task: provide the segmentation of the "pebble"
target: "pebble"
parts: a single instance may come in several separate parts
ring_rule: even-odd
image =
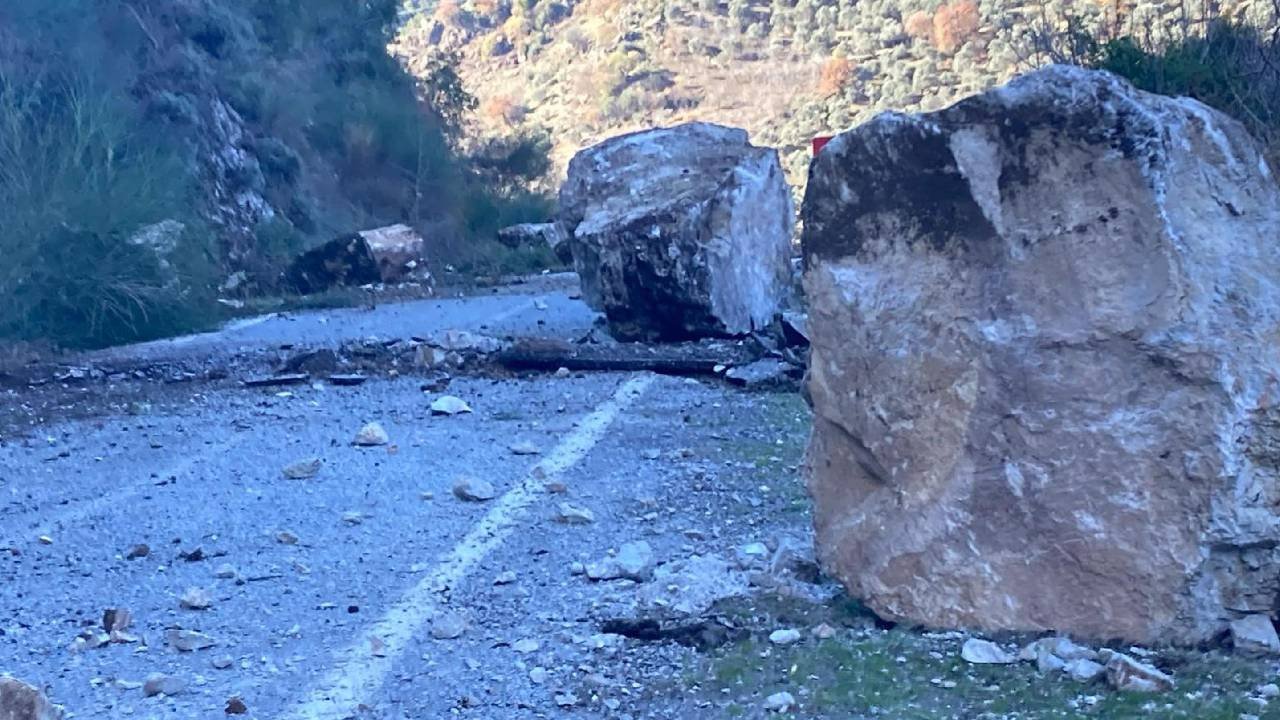
[[[457,639],[465,633],[468,624],[459,614],[452,612],[444,612],[438,616],[432,624],[431,633],[432,637],[438,640]]]
[[[385,429],[378,423],[372,422],[362,427],[353,440],[353,444],[357,446],[368,447],[385,445],[389,443],[389,436]]]
[[[468,477],[461,477],[456,480],[452,492],[460,500],[471,502],[484,502],[494,499],[497,495],[496,490],[492,484],[485,480]]]
[[[145,697],[153,697],[159,695],[171,696],[176,695],[184,691],[186,686],[184,682],[179,679],[159,673],[155,673],[148,676],[143,684],[143,692]]]
[[[544,668],[540,667],[536,667],[529,671],[529,679],[536,684],[543,684],[548,678],[548,671]]]
[[[430,408],[432,415],[441,415],[450,416],[473,412],[472,408],[464,401],[455,396],[445,395],[432,402]]]
[[[495,586],[509,585],[517,582],[517,576],[515,572],[511,571],[504,571],[495,578],[493,582]]]
[[[796,706],[796,701],[794,697],[791,693],[783,691],[768,696],[764,702],[763,708],[768,712],[784,713],[788,712]]]
[[[998,645],[989,641],[976,638],[969,638],[964,644],[960,655],[965,661],[975,664],[1011,664],[1017,662],[1017,657],[1006,651]]]
[[[216,658],[212,662],[212,666],[216,669],[222,670],[229,669],[233,666],[234,660],[229,656],[221,656]]]
[[[518,641],[512,645],[514,651],[521,654],[527,654],[535,652],[540,649],[541,646],[538,640],[531,638],[526,638]]]
[[[528,442],[520,442],[512,445],[510,449],[513,454],[519,456],[527,456],[540,454],[540,449],[532,443]]]
[[[234,579],[238,577],[238,572],[235,567],[229,564],[221,564],[215,571],[215,577],[219,579]]]
[[[595,520],[594,514],[590,509],[578,507],[567,503],[560,503],[557,510],[556,519],[559,523],[574,525],[592,524]]]

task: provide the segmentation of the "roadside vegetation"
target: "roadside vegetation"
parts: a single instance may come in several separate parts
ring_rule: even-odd
[[[414,78],[386,50],[399,25],[399,0],[194,0],[182,3],[157,0],[84,4],[78,0],[12,0],[0,6],[0,256],[0,342],[47,341],[62,347],[96,347],[198,329],[220,320],[225,310],[216,301],[217,288],[233,271],[244,271],[240,294],[272,293],[282,265],[301,250],[343,232],[399,222],[412,224],[428,239],[434,263],[494,272],[542,268],[547,258],[502,249],[492,237],[505,224],[548,219],[552,205],[547,197],[527,190],[520,179],[545,163],[545,145],[532,135],[481,151],[460,146],[462,129],[477,103],[463,86],[450,57],[436,58]]]

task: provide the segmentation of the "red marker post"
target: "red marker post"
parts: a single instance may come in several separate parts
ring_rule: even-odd
[[[833,136],[820,136],[812,138],[812,154],[816,157],[819,152],[833,139]]]

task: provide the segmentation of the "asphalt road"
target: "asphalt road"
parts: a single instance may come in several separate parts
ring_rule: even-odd
[[[719,384],[649,374],[456,378],[448,391],[475,409],[469,414],[434,417],[414,377],[380,378],[354,388],[303,385],[285,390],[194,384],[166,392],[138,414],[110,412],[50,423],[0,449],[0,669],[42,687],[75,718],[222,718],[242,700],[245,717],[281,719],[396,718],[687,717],[708,706],[679,679],[698,665],[694,651],[678,647],[651,648],[600,631],[605,619],[643,615],[664,603],[643,598],[686,590],[660,581],[588,581],[573,564],[605,560],[625,542],[647,541],[656,566],[710,556],[731,557],[741,545],[804,529],[796,467],[769,453],[785,439],[770,426],[780,409],[797,415],[793,398],[739,393]],[[151,358],[226,353],[284,344],[321,345],[370,336],[400,337],[451,328],[571,338],[590,328],[592,313],[562,292],[538,292],[273,317],[212,334],[112,351],[114,357]],[[76,636],[98,634],[107,608],[126,608],[134,620],[114,644],[77,643]],[[366,422],[380,422],[391,438],[386,446],[355,448],[350,442]],[[461,477],[492,484],[493,500],[466,502],[452,492]],[[312,479],[287,479],[283,467],[313,457],[323,464]],[[170,638],[177,631],[198,631],[213,645],[184,652]],[[563,502],[591,512],[590,524],[559,522]],[[160,673],[169,693],[148,697],[141,684]],[[129,557],[140,543],[150,548],[146,557]]]

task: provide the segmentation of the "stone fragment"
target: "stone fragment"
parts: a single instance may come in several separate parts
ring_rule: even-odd
[[[319,472],[323,464],[321,458],[309,458],[286,466],[282,469],[282,473],[285,478],[298,480],[303,479],[308,479],[316,476]],[[357,444],[362,444],[357,438]]]
[[[616,555],[586,566],[586,574],[589,579],[599,581],[619,579],[627,579],[642,583],[652,578],[654,563],[654,553],[651,546],[645,540],[623,544]]]
[[[799,630],[788,628],[773,631],[769,636],[770,643],[783,646],[793,644],[798,642],[802,639],[802,635]]]
[[[378,423],[372,422],[365,425],[357,434],[353,441],[354,445],[364,447],[381,446],[389,444],[389,437],[387,431]]]
[[[1231,622],[1230,629],[1233,646],[1237,652],[1247,655],[1256,656],[1272,656],[1280,654],[1280,640],[1270,617],[1262,614],[1254,614]]]
[[[187,589],[179,599],[179,604],[181,608],[191,610],[204,610],[210,608],[213,602],[211,597],[208,592],[201,588],[195,587]]]
[[[1162,692],[1172,690],[1174,686],[1173,678],[1151,665],[1140,662],[1125,654],[1116,651],[1104,650],[1100,655],[1105,664],[1108,682],[1114,689],[1130,692]]]
[[[795,697],[789,692],[784,691],[769,695],[765,700],[763,704],[763,708],[766,712],[781,713],[787,713],[794,709],[797,705]]]
[[[557,508],[557,512],[555,518],[557,522],[570,525],[580,525],[593,523],[595,519],[594,513],[589,509],[581,507],[575,506],[569,503],[560,503]]]
[[[438,640],[448,640],[460,638],[467,631],[467,621],[459,614],[452,611],[444,611],[437,616],[432,624],[431,631],[431,636]]]
[[[166,640],[170,647],[183,652],[188,652],[206,649],[215,646],[218,642],[213,638],[197,631],[181,629],[169,629],[166,633]]]
[[[1280,592],[1280,444],[1273,439],[1280,414],[1271,386],[1280,373],[1280,355],[1262,329],[1280,326],[1280,184],[1241,124],[1193,100],[1144,94],[1112,74],[1053,65],[926,116],[888,113],[834,139],[813,161],[802,217],[811,353],[808,387],[815,413],[808,467],[819,555],[825,569],[884,619],[984,631],[1056,631],[1141,644],[1211,642],[1241,610],[1269,611]]]
[[[454,396],[446,395],[438,398],[431,403],[430,410],[433,415],[438,415],[451,416],[460,414],[471,413],[472,409],[466,402]]]
[[[1080,658],[1068,662],[1063,669],[1072,680],[1084,683],[1091,682],[1101,676],[1105,670],[1104,666],[1092,660]]]
[[[963,645],[961,652],[962,659],[972,664],[1011,664],[1017,662],[1017,657],[1005,650],[995,643],[986,640],[975,638],[969,638]]]
[[[465,476],[457,478],[452,490],[453,494],[460,500],[471,502],[483,502],[491,500],[497,497],[497,492],[493,485],[485,480]]]
[[[160,673],[153,673],[146,678],[143,684],[143,694],[147,697],[153,697],[159,695],[172,696],[183,692],[186,688],[186,683],[180,679]]]

